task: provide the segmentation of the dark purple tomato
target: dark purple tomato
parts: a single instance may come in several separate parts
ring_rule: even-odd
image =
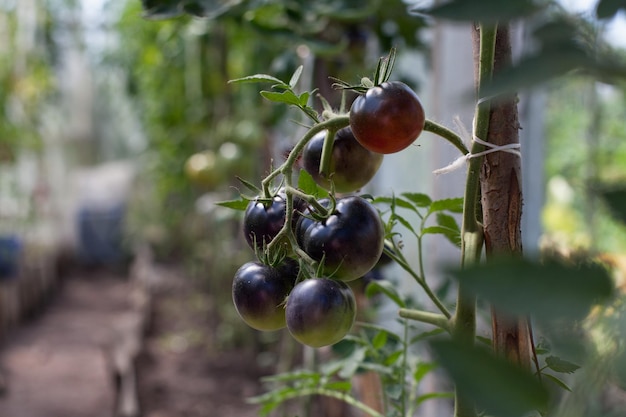
[[[288,330],[294,338],[303,344],[314,347],[320,347],[333,344],[341,340],[350,330],[355,320],[356,310],[356,301],[352,291],[345,282],[324,278],[311,278],[298,283],[293,289],[287,300],[285,312]]]
[[[414,142],[423,130],[425,121],[425,113],[422,105],[416,93],[405,84],[397,81],[383,83],[370,89],[364,94],[356,98],[351,107],[350,114],[350,126],[356,139],[360,142],[362,146],[371,151],[384,154],[394,153],[403,150]]]
[[[260,198],[258,198],[249,202],[244,215],[243,226],[243,231],[246,241],[251,248],[255,249],[255,241],[257,248],[261,249],[264,244],[268,244],[279,232],[285,223],[286,213],[286,195],[281,189],[270,201]],[[296,222],[300,212],[304,207],[303,201],[294,197],[294,202],[293,225]]]
[[[382,163],[383,154],[373,152],[363,147],[355,138],[349,126],[338,131],[334,137],[332,155],[330,167],[330,178],[334,184],[335,192],[346,193],[358,190],[368,183],[374,176]],[[330,190],[330,180],[320,173],[322,150],[327,131],[322,131],[313,137],[304,148],[302,155],[302,161],[303,167],[321,187]]]
[[[313,259],[317,261],[324,261],[324,274],[330,277],[344,281],[351,281],[359,278],[372,269],[377,263],[383,251],[384,235],[384,227],[377,211],[370,203],[357,195],[338,199],[334,212],[327,219],[320,221],[304,216],[299,219],[295,232],[299,246]],[[328,201],[321,201],[321,205],[328,205]]]
[[[295,283],[298,273],[298,262],[289,259],[276,268],[256,262],[250,262],[243,265],[236,273],[233,280],[232,293],[233,302],[240,317],[250,326],[256,329],[266,331],[275,330],[285,327],[285,307],[284,303]]]

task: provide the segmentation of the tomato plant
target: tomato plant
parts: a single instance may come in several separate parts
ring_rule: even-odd
[[[391,81],[369,88],[366,93],[356,98],[350,109],[350,126],[356,138],[362,146],[374,152],[385,154],[396,153],[410,146],[418,137],[424,129],[425,119],[424,109],[416,93],[405,84],[397,81]]]
[[[344,193],[357,191],[368,183],[375,175],[383,161],[383,155],[364,148],[355,138],[349,127],[338,130],[332,143],[332,154],[329,169],[329,175],[327,176],[320,172],[323,148],[327,132],[321,132],[314,136],[304,149],[302,155],[302,166],[313,178],[317,184],[329,190],[331,189],[331,181],[335,192]]]
[[[298,274],[298,263],[290,259],[275,267],[257,262],[249,262],[240,267],[235,274],[232,287],[232,298],[237,311],[241,318],[250,326],[256,329],[265,331],[281,329],[286,326],[284,302],[294,285]]]
[[[344,282],[325,278],[310,278],[297,284],[288,297],[285,311],[288,330],[295,339],[304,344],[314,347],[320,347],[333,344],[342,339],[351,329],[355,319],[356,311],[356,302],[351,289]]]

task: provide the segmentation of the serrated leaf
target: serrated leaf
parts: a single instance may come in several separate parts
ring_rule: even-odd
[[[270,75],[266,74],[256,74],[253,75],[235,79],[228,81],[228,83],[254,83],[267,82],[276,84],[284,86],[288,88],[289,86],[279,79]]]
[[[414,204],[415,206],[423,208],[428,207],[432,204],[432,200],[428,195],[421,193],[402,193],[401,195]]]
[[[453,276],[464,283],[467,289],[490,302],[497,308],[514,315],[524,316],[531,314],[538,320],[550,320],[559,318],[580,319],[586,315],[593,304],[607,301],[613,295],[613,284],[609,272],[601,265],[589,262],[579,265],[570,265],[557,260],[547,260],[541,263],[524,259],[502,258],[493,260],[487,263],[468,267],[463,270],[457,269],[450,271]]]
[[[533,410],[543,410],[547,405],[549,396],[547,391],[534,376],[503,358],[494,356],[489,350],[475,346],[468,346],[453,340],[438,340],[430,344],[440,364],[453,380],[460,395],[474,402],[478,408],[484,410],[487,414],[502,417],[520,417]]]
[[[298,82],[303,71],[303,67],[301,64],[294,72],[289,82],[289,86],[293,89],[295,88]]]
[[[452,244],[458,247],[461,247],[461,239],[460,232],[457,230],[451,229],[447,227],[437,226],[430,226],[422,229],[422,235],[431,234],[440,234],[447,238]]]
[[[393,283],[389,281],[385,280],[379,280],[377,281],[371,281],[367,286],[365,290],[366,296],[371,297],[378,293],[383,293],[388,297],[398,306],[402,308],[406,307],[406,304],[397,291]]]
[[[437,18],[458,21],[492,23],[503,22],[533,14],[542,8],[531,0],[511,0],[507,1],[497,0],[456,0],[443,3],[437,4],[429,8],[414,9],[414,12],[431,16]]]
[[[415,235],[417,236],[417,234],[413,228],[412,223],[408,221],[403,217],[396,214],[394,214],[390,217],[394,220],[396,220]]]
[[[550,374],[542,374],[542,378],[548,379],[549,380],[554,383],[558,386],[567,391],[571,392],[571,388],[564,382],[555,376]]]
[[[580,366],[570,362],[554,356],[550,356],[545,358],[546,365],[554,372],[562,373],[566,373],[570,374],[575,372]]]
[[[449,211],[455,213],[463,213],[463,198],[449,198],[447,199],[443,199],[434,201],[430,206],[429,211],[432,213],[442,211]]]
[[[601,0],[597,3],[596,10],[596,15],[598,19],[608,19],[613,18],[620,10],[626,10],[626,0]]]
[[[279,103],[284,103],[292,105],[299,106],[299,99],[292,90],[286,90],[282,92],[262,91],[260,93],[263,97],[271,101]]]
[[[245,211],[249,203],[249,200],[241,198],[242,199],[223,201],[215,203],[215,204],[219,206],[237,210],[244,211]]]

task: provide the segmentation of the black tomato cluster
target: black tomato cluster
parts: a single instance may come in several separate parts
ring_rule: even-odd
[[[318,262],[320,276],[299,280],[299,263],[287,257],[280,265],[272,266],[257,262],[250,262],[242,266],[235,274],[232,290],[233,301],[240,317],[250,326],[259,330],[276,330],[286,326],[293,337],[301,343],[315,347],[333,344],[342,339],[350,330],[355,320],[356,304],[353,292],[346,282],[360,278],[372,269],[381,257],[384,241],[384,228],[377,211],[370,203],[357,195],[337,199],[333,211],[322,217],[315,217],[312,208],[307,207],[301,210],[302,200],[296,205],[292,217],[294,234],[299,247],[312,259]],[[285,222],[285,196],[279,192],[273,199],[251,200],[244,216],[243,228],[247,243],[253,248],[263,242],[268,243],[278,234]],[[319,200],[320,205],[331,210],[330,199]]]

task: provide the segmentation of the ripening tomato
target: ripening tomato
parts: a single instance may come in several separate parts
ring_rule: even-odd
[[[356,302],[352,290],[343,282],[326,278],[311,278],[298,283],[291,292],[287,300],[285,312],[287,327],[292,336],[301,343],[314,347],[320,347],[333,344],[341,340],[350,330],[355,320],[356,312]]]
[[[368,183],[375,175],[382,163],[383,155],[364,148],[355,138],[349,126],[338,131],[334,137],[330,169],[330,178],[335,186],[335,192],[346,193],[358,190]],[[302,155],[303,168],[312,176],[316,183],[330,191],[330,182],[328,178],[324,178],[320,172],[322,150],[327,131],[322,131],[313,137],[304,148]]]
[[[257,262],[249,262],[243,265],[235,274],[232,287],[232,294],[233,302],[240,317],[250,326],[258,330],[270,331],[285,327],[286,323],[284,302],[294,286],[299,270],[297,262],[288,258],[282,265],[274,267]]]
[[[425,121],[425,115],[423,107],[416,93],[405,84],[397,81],[383,83],[370,89],[364,94],[356,98],[351,107],[350,114],[350,126],[355,137],[363,147],[377,153],[386,154],[394,153],[403,150],[414,142],[423,130]]]

